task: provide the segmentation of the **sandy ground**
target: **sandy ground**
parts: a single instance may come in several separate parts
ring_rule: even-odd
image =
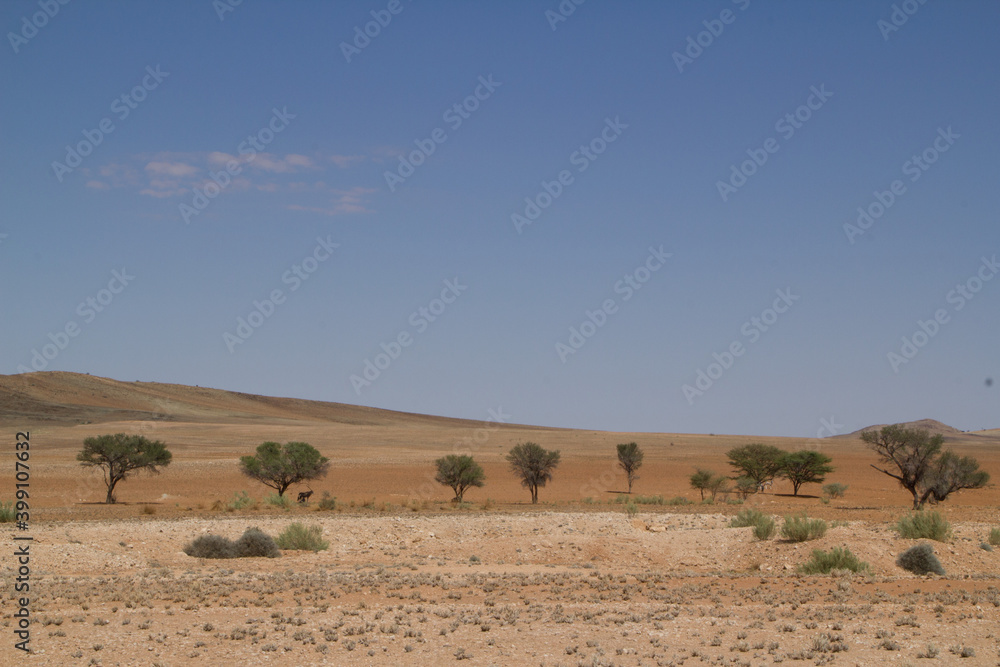
[[[1000,551],[981,548],[992,527],[1000,527],[1000,487],[961,492],[936,508],[953,524],[952,538],[932,545],[948,574],[917,577],[895,566],[896,555],[917,542],[900,538],[891,526],[909,511],[909,495],[871,467],[874,457],[857,438],[803,439],[742,436],[589,432],[451,420],[163,385],[133,385],[69,374],[0,377],[0,432],[31,431],[31,520],[31,580],[31,655],[15,651],[14,524],[0,524],[7,543],[0,557],[3,608],[0,665],[436,665],[464,661],[472,665],[606,665],[935,664],[1000,665]],[[791,450],[811,448],[831,456],[836,470],[826,481],[849,484],[846,497],[822,503],[818,485],[806,485],[796,498],[785,481],[741,504],[702,504],[687,480],[697,465],[728,474],[725,451],[756,440]],[[283,509],[261,502],[268,489],[240,475],[237,460],[265,440],[310,442],[332,460],[329,476],[289,490],[314,489],[311,504]],[[105,506],[102,476],[74,461],[85,437],[114,432],[139,433],[166,443],[175,459],[160,475],[131,477],[118,487],[119,504]],[[185,555],[183,547],[203,533],[236,539],[251,525],[276,536],[294,521],[321,526],[330,548],[317,552],[286,551],[276,559],[203,560]],[[826,535],[812,542],[755,541],[749,528],[729,528],[732,515],[751,507],[776,517],[804,512],[832,523]],[[561,451],[563,460],[535,506],[503,463],[510,446],[526,440]],[[487,471],[486,487],[469,490],[463,508],[450,503],[451,491],[433,481],[434,459],[449,453],[471,453]],[[615,443],[637,441],[647,453],[634,496],[688,499],[688,505],[641,504],[635,517],[614,501],[627,484],[615,461]],[[803,576],[795,571],[815,550],[845,546],[871,566],[868,573]],[[1000,476],[999,432],[955,435],[951,446]],[[0,501],[13,497],[13,459],[11,447],[0,480]],[[258,501],[256,509],[228,510],[235,494],[245,491]],[[320,511],[317,502],[325,491],[337,499],[337,509]]]

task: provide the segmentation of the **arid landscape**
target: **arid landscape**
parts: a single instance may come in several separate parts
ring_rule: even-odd
[[[0,421],[11,444],[17,431],[31,431],[31,655],[13,650],[16,563],[9,542],[2,560],[5,637],[0,662],[45,665],[370,665],[434,665],[466,660],[472,665],[616,665],[919,664],[1000,664],[1000,549],[987,549],[990,529],[1000,527],[997,485],[955,494],[935,507],[953,526],[950,540],[931,543],[947,574],[916,576],[895,565],[898,554],[920,541],[901,538],[892,526],[910,510],[910,494],[871,467],[876,458],[855,433],[820,439],[747,436],[594,432],[506,424],[501,406],[494,406],[492,421],[468,421],[158,383],[126,383],[69,372],[0,376]],[[844,497],[823,501],[818,484],[806,484],[796,498],[785,480],[738,503],[734,494],[706,505],[687,481],[697,466],[730,475],[725,451],[752,442],[821,452],[834,460],[827,481],[849,485]],[[332,461],[327,477],[288,489],[315,491],[308,503],[284,509],[261,502],[270,489],[240,474],[237,459],[267,440],[309,442]],[[105,486],[98,471],[82,468],[75,457],[88,436],[119,432],[140,434],[166,444],[174,459],[159,475],[136,474],[119,485],[115,505],[104,505]],[[276,536],[293,522],[322,526],[327,551],[283,551],[280,558],[199,559],[184,554],[184,546],[205,533],[236,539],[250,526]],[[823,537],[807,542],[754,538],[751,528],[729,528],[730,519],[749,507],[780,518],[804,512],[831,525]],[[561,452],[562,461],[534,506],[503,458],[513,445],[527,440]],[[452,491],[434,481],[434,459],[453,453],[472,454],[486,471],[485,487],[469,489],[461,506],[451,502]],[[1000,472],[1000,430],[963,433],[929,420],[918,424],[945,435],[945,446],[974,457],[995,479]],[[871,566],[867,572],[806,575],[796,572],[814,550],[845,547]],[[638,442],[646,454],[629,511],[621,500],[627,484],[615,456],[616,443]],[[0,502],[14,498],[14,445],[3,468]],[[233,500],[244,491],[258,503],[235,510]],[[320,509],[322,493],[336,498],[335,508]]]

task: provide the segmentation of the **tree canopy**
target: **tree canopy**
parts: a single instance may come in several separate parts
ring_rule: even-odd
[[[161,441],[151,441],[143,436],[118,433],[113,435],[104,435],[86,438],[83,444],[83,448],[76,458],[85,467],[97,466],[102,469],[107,490],[106,503],[111,504],[116,502],[115,486],[138,470],[145,470],[152,474],[157,473],[171,462],[172,455]]]
[[[941,452],[944,438],[941,434],[931,435],[926,429],[909,428],[896,424],[862,432],[861,438],[871,450],[876,453],[883,467],[872,464],[873,468],[894,479],[912,494],[914,509],[920,509],[927,501],[938,502],[945,500],[951,493],[964,489],[975,489],[984,487],[989,482],[989,473],[979,470],[979,463],[973,457],[961,457],[950,451]]]
[[[538,498],[538,488],[546,485],[552,478],[552,472],[558,465],[560,461],[560,451],[550,451],[533,442],[526,442],[514,446],[506,457],[512,472],[520,478],[522,486],[528,488],[531,494],[532,503],[536,505]]]
[[[481,466],[470,455],[456,455],[452,454],[435,460],[437,471],[435,479],[439,483],[452,488],[455,494],[454,502],[462,502],[465,491],[471,487],[483,487],[485,482],[485,474]]]
[[[833,460],[817,451],[807,450],[802,450],[784,455],[781,459],[781,468],[778,475],[789,480],[793,486],[793,495],[797,496],[800,487],[807,483],[822,483],[825,479],[825,475],[833,472],[834,468],[828,464]]]
[[[753,480],[758,486],[773,479],[782,469],[782,458],[787,452],[774,446],[766,445],[762,443],[750,443],[750,444],[734,448],[727,452],[730,464],[739,477],[747,477]]]
[[[618,464],[627,475],[628,493],[631,493],[633,484],[639,477],[637,473],[643,462],[644,454],[641,448],[634,442],[617,444],[617,450]]]
[[[245,475],[275,489],[281,497],[290,485],[317,478],[326,474],[329,467],[329,460],[321,455],[314,447],[304,442],[289,442],[284,445],[269,440],[258,446],[254,455],[242,456],[240,460],[240,469]]]

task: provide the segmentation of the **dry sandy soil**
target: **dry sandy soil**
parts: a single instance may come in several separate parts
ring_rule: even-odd
[[[63,373],[41,373],[0,378],[0,429],[31,432],[31,571],[32,655],[14,650],[12,581],[17,569],[8,544],[0,558],[4,609],[0,664],[75,665],[438,665],[466,660],[469,665],[541,665],[1000,664],[1000,550],[981,549],[991,527],[1000,526],[998,488],[959,493],[938,508],[953,524],[953,538],[933,546],[948,574],[917,577],[895,566],[896,555],[917,542],[899,537],[891,525],[907,511],[908,495],[870,467],[875,460],[854,435],[821,440],[671,434],[603,433],[480,423],[149,383],[133,384]],[[813,484],[793,498],[781,483],[741,505],[701,505],[686,481],[695,465],[726,472],[725,450],[754,440],[788,449],[815,448],[832,457],[837,470],[828,480],[850,484],[846,497],[823,505]],[[308,506],[226,510],[235,493],[245,490],[260,500],[267,489],[240,476],[235,460],[265,440],[308,440],[334,462],[329,476],[310,485],[316,492]],[[73,460],[86,436],[122,431],[144,434],[167,443],[175,460],[161,475],[133,477],[119,485],[117,505],[106,506],[100,473],[84,471]],[[188,557],[181,549],[202,533],[237,538],[251,525],[276,536],[294,521],[320,525],[330,548],[319,552],[284,551],[280,558],[209,560]],[[756,542],[748,528],[728,528],[730,517],[749,506],[779,517],[800,511],[837,523],[819,540],[796,544],[777,538]],[[563,461],[536,507],[504,467],[503,456],[511,445],[528,440],[562,451]],[[635,494],[687,497],[696,504],[677,506],[644,504],[633,518],[614,500],[625,481],[614,460],[614,444],[635,440],[647,453]],[[472,452],[486,469],[487,486],[469,492],[461,509],[448,502],[451,492],[432,481],[433,459],[454,451]],[[872,568],[865,574],[800,576],[795,570],[813,551],[845,545]],[[995,477],[1000,473],[998,432],[947,433],[949,446],[977,458]],[[0,500],[13,494],[13,453],[0,478]],[[337,509],[320,511],[316,502],[324,490],[337,497]]]

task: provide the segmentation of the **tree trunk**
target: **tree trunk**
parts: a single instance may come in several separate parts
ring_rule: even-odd
[[[110,483],[108,487],[106,498],[106,504],[113,504],[117,501],[114,496],[114,483]]]

